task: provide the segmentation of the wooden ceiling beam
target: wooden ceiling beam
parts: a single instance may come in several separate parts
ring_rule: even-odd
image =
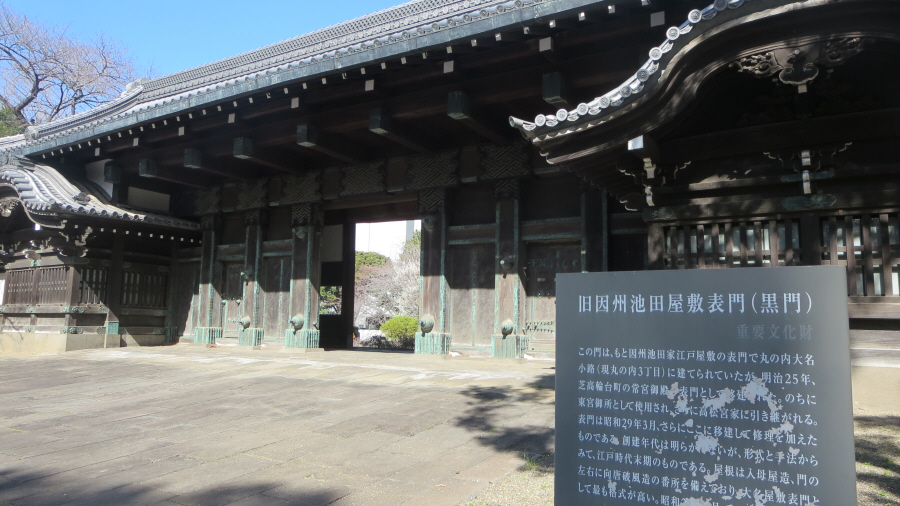
[[[471,101],[469,95],[463,91],[454,91],[449,93],[447,109],[447,115],[453,119],[484,137],[497,144],[502,144],[506,142],[511,135],[504,135],[494,129],[488,127],[484,121],[476,119],[471,111]]]
[[[430,153],[435,150],[430,146],[417,135],[393,124],[390,114],[383,108],[370,109],[369,122],[369,130],[374,133],[419,153]]]
[[[236,137],[233,142],[233,156],[238,159],[250,161],[283,172],[295,174],[302,172],[295,164],[290,164],[279,158],[263,152],[259,152],[259,150],[254,148],[253,141],[247,137]]]
[[[344,143],[340,147],[336,141],[328,138],[319,133],[318,129],[314,124],[308,123],[301,123],[297,128],[296,141],[298,145],[308,148],[331,157],[348,163],[355,164],[363,163],[365,157],[355,149]]]
[[[144,158],[139,161],[138,170],[138,175],[142,177],[155,179],[169,182],[184,186],[202,189],[209,187],[209,185],[197,178],[185,175],[183,171],[175,171],[165,168],[159,167],[155,160],[151,158]]]
[[[253,178],[238,173],[234,171],[223,168],[216,167],[208,162],[204,163],[204,158],[201,150],[194,148],[185,148],[184,153],[183,166],[186,168],[197,170],[236,180],[247,181]]]

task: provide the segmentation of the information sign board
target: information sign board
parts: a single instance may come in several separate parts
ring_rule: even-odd
[[[856,505],[856,497],[845,267],[800,267],[561,274],[557,276],[556,473],[556,505],[642,504],[668,506]]]

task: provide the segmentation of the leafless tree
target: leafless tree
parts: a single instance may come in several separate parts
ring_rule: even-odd
[[[135,80],[135,66],[125,49],[120,44],[101,35],[92,40],[80,40],[71,36],[65,28],[36,23],[8,8],[4,3],[0,2],[0,107],[10,110],[15,121],[22,125],[43,123],[80,112],[117,97],[128,83]]]

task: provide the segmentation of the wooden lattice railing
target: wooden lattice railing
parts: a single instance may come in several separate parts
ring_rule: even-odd
[[[797,220],[764,220],[684,225],[665,227],[665,241],[664,266],[668,269],[736,267],[745,266],[781,266],[798,265],[800,261],[800,230]]]
[[[145,308],[166,308],[166,299],[167,275],[163,273],[154,273],[131,270],[123,270],[122,275],[122,296],[121,303],[122,307]]]
[[[29,269],[10,270],[7,274],[5,304],[24,304],[28,305],[51,304],[62,304],[67,302],[68,286],[68,267],[44,267]]]
[[[821,226],[822,249],[821,264],[842,265],[847,266],[848,290],[850,296],[900,296],[900,283],[898,283],[898,262],[900,262],[900,227],[898,227],[898,212],[825,217],[820,220]]]

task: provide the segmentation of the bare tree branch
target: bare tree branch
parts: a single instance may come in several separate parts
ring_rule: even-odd
[[[121,45],[101,34],[93,40],[80,40],[69,35],[65,29],[32,22],[25,16],[15,13],[0,0],[0,106],[10,110],[21,125],[45,123],[65,116],[79,113],[96,105],[117,98],[128,83],[137,79],[134,62]]]

